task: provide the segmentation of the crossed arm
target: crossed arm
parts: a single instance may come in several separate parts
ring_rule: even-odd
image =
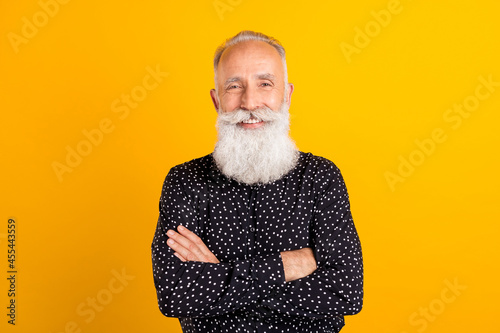
[[[177,231],[172,230],[168,230],[167,235],[168,236],[167,245],[174,251],[174,255],[182,261],[195,261],[218,264],[219,260],[214,255],[197,235],[182,225],[178,225]],[[315,271],[317,267],[315,258],[311,248],[306,247],[301,249],[281,252],[280,253],[282,259],[285,276],[285,281],[289,282],[295,280],[305,277]]]
[[[309,248],[267,254],[250,259],[220,262],[199,237],[190,230],[196,231],[196,215],[195,204],[191,197],[181,186],[175,170],[166,178],[160,202],[160,214],[152,246],[153,274],[160,309],[164,315],[172,317],[207,317],[216,316],[242,309],[252,311],[255,306],[268,309],[272,315],[279,313],[300,317],[323,318],[356,313],[361,310],[363,293],[363,269],[360,243],[350,213],[347,193],[340,174],[331,181],[331,185],[317,203],[313,218],[311,235],[314,252]],[[332,185],[342,182],[339,190]]]

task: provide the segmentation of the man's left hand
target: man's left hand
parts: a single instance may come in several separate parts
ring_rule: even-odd
[[[177,231],[172,230],[168,230],[167,234],[169,238],[167,241],[168,246],[174,251],[174,255],[184,262],[189,261],[195,261],[211,263],[219,263],[219,261],[213,253],[208,248],[201,239],[194,233],[182,226],[178,226]]]

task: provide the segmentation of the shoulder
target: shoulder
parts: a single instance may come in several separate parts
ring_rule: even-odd
[[[211,153],[202,157],[196,158],[191,160],[175,166],[170,169],[170,173],[182,173],[180,174],[188,173],[190,174],[194,172],[195,173],[201,172],[208,169],[211,169],[213,159],[212,158]]]
[[[211,154],[209,154],[202,157],[191,160],[175,166],[170,169],[165,179],[165,184],[170,184],[175,183],[184,186],[192,186],[203,181],[209,175],[213,168],[213,160]]]
[[[312,154],[312,153],[299,152],[300,154],[299,160],[300,160],[302,165],[307,169],[313,172],[318,173],[340,173],[340,171],[333,161],[324,157]]]
[[[300,152],[300,157],[299,159],[302,170],[300,170],[305,180],[313,181],[314,188],[320,192],[333,187],[338,188],[346,187],[340,170],[334,162],[327,158],[309,153]]]

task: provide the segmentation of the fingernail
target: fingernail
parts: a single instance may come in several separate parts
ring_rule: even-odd
[[[179,225],[178,228],[178,230],[183,231],[185,228],[181,225]]]
[[[174,244],[174,240],[170,239],[168,239],[167,243],[171,245]]]
[[[173,230],[169,230],[167,233],[167,235],[172,236],[174,235],[174,231]]]

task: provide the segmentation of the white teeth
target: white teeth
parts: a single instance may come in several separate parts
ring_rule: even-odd
[[[260,120],[254,119],[249,119],[242,121],[242,123],[251,124],[257,123],[261,121]]]

